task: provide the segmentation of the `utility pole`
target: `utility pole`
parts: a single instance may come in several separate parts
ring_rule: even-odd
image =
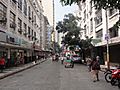
[[[108,20],[107,9],[105,10],[106,20],[106,36],[105,37],[107,41],[107,46],[106,44],[107,50],[107,68],[110,69],[109,58],[109,35],[108,24]]]
[[[53,1],[53,32],[52,30],[53,38],[53,43],[52,41],[53,45],[53,50],[55,53],[55,13],[54,15],[55,11],[54,0]]]

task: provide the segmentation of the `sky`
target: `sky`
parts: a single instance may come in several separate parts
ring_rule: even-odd
[[[54,0],[55,6],[55,20],[56,24],[58,21],[62,21],[64,17],[65,14],[72,13],[76,11],[77,9],[78,11],[78,6],[74,4],[70,6],[62,6],[60,2],[59,1],[61,0]]]

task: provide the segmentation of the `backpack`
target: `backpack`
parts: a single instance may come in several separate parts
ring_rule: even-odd
[[[92,70],[100,70],[100,65],[98,61],[94,61],[92,65]]]

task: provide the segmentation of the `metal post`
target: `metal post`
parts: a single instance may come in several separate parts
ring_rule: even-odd
[[[106,14],[105,12],[106,16],[106,25],[107,37],[106,36],[107,44],[107,68],[110,69],[109,58],[109,36],[108,23],[108,19],[107,12],[107,8],[106,10]]]

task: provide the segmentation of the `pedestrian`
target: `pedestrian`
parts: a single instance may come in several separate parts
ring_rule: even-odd
[[[91,62],[91,66],[93,77],[93,82],[99,81],[99,75],[100,65],[97,59],[96,58],[98,57],[92,59],[94,60]]]
[[[3,71],[3,70],[5,67],[5,59],[3,55],[0,59],[0,69],[2,73]]]
[[[91,63],[92,61],[89,55],[86,59],[86,61],[89,73],[91,70]]]
[[[64,56],[62,55],[60,56],[61,64],[63,64],[64,60]]]

